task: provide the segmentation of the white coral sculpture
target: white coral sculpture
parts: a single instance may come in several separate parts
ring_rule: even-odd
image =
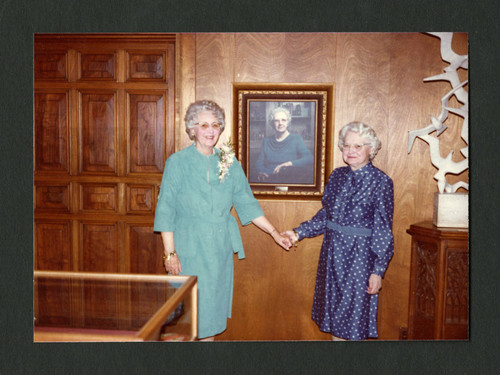
[[[439,193],[454,193],[461,187],[468,190],[468,183],[461,181],[454,184],[449,184],[446,180],[446,174],[450,173],[458,175],[468,169],[468,93],[464,88],[468,83],[468,81],[460,82],[457,70],[458,68],[468,69],[468,55],[458,55],[452,49],[451,44],[454,33],[428,33],[441,39],[441,58],[450,64],[444,69],[444,73],[430,77],[424,79],[424,82],[433,81],[440,81],[444,80],[450,82],[452,88],[441,100],[442,105],[440,114],[437,117],[431,116],[431,123],[424,128],[416,130],[409,131],[408,146],[408,154],[411,151],[415,138],[420,138],[429,144],[430,150],[431,163],[439,170],[433,177],[437,182]],[[446,130],[447,126],[443,124],[451,113],[463,118],[461,137],[467,145],[459,151],[466,158],[458,162],[452,161],[453,150],[445,157],[441,156],[439,140],[438,138],[441,133]],[[454,95],[463,106],[455,108],[449,106],[449,99]],[[436,130],[436,136],[430,135]]]

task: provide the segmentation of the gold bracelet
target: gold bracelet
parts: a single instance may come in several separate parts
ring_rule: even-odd
[[[295,247],[297,247],[297,243],[299,240],[299,236],[298,234],[294,229],[293,232],[295,234],[296,240],[293,245]]]
[[[168,254],[163,256],[163,260],[170,260],[171,257],[178,254],[176,253],[175,249],[173,252],[169,253]]]

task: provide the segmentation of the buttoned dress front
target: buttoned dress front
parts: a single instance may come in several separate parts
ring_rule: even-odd
[[[193,144],[169,157],[165,165],[155,217],[154,230],[160,232],[173,232],[175,247],[181,263],[183,275],[196,275],[198,279],[199,298],[198,303],[198,337],[202,338],[216,335],[226,329],[227,319],[231,317],[233,286],[233,251],[241,259],[245,257],[237,220],[229,213],[233,205],[243,226],[264,214],[253,195],[241,166],[236,158],[223,182],[218,179],[219,171],[218,165],[220,152],[217,148],[212,155],[206,156],[200,153]]]
[[[350,167],[341,167],[334,170],[330,175],[322,200],[322,207],[312,219],[302,223],[295,229],[300,238],[324,235],[318,266],[312,314],[312,318],[322,331],[348,340],[362,340],[368,337],[378,338],[377,322],[378,294],[371,295],[366,292],[370,275],[375,274],[383,277],[394,250],[394,244],[392,231],[393,213],[393,182],[387,175],[375,167],[370,163],[353,172]]]

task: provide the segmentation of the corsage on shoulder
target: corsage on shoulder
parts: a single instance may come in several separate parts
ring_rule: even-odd
[[[220,160],[218,164],[219,172],[219,180],[223,183],[227,175],[229,175],[229,168],[233,163],[235,159],[235,155],[232,143],[230,137],[227,142],[222,144],[219,148],[220,150]]]

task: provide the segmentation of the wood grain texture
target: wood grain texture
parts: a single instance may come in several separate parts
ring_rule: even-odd
[[[439,39],[420,33],[329,33],[325,34],[277,33],[233,34],[197,34],[196,55],[197,66],[196,93],[199,99],[209,91],[215,92],[220,103],[228,103],[232,96],[225,90],[233,78],[235,82],[333,82],[335,86],[333,133],[334,168],[345,165],[336,146],[338,132],[343,125],[354,120],[365,122],[374,128],[382,142],[382,148],[373,162],[393,179],[395,187],[395,208],[394,217],[395,253],[384,278],[379,307],[379,339],[399,339],[400,327],[407,327],[410,254],[410,239],[405,230],[414,222],[432,218],[432,194],[438,190],[432,176],[437,172],[430,162],[428,145],[424,142],[415,142],[411,154],[407,153],[408,131],[427,126],[431,116],[440,113],[440,100],[451,88],[447,82],[423,83],[424,78],[440,73],[446,65],[440,58]],[[232,318],[228,324],[228,328],[219,338],[223,340],[329,340],[330,336],[320,332],[310,317],[317,261],[322,238],[303,240],[295,252],[285,253],[279,250],[269,237],[253,226],[241,228],[247,259],[235,262],[235,292]],[[261,206],[268,217],[279,230],[293,227],[312,216],[320,207],[320,202],[268,201],[262,200]],[[460,119],[449,119],[450,126],[443,140],[443,150],[459,149],[464,142],[455,145]],[[467,34],[460,34],[453,42],[458,53],[467,53]],[[210,56],[218,56],[221,63],[217,66],[208,62]],[[234,64],[230,61],[234,47]],[[229,137],[227,128],[224,136]]]
[[[39,92],[35,94],[35,131],[38,135],[35,140],[35,168],[36,172],[44,170],[47,171],[69,171],[69,125],[67,109],[68,107],[68,92]]]
[[[212,100],[219,104],[225,111],[226,124],[226,128],[221,136],[221,142],[224,142],[229,136],[232,114],[232,83],[234,79],[234,63],[235,49],[234,40],[235,38],[233,34],[197,34],[196,39],[196,100],[205,99]]]
[[[322,237],[303,240],[298,247],[287,252],[280,247],[266,234],[253,225],[240,227],[246,254],[246,260],[235,260],[235,289],[233,307],[233,318],[228,321],[228,329],[220,336],[221,340],[238,338],[245,340],[302,340],[329,339],[329,335],[317,331],[314,323],[310,318],[316,271]],[[285,202],[273,201],[261,201],[261,206],[269,220],[280,230],[296,226],[301,221],[310,218],[320,207],[319,203],[289,201]],[[241,325],[242,318],[246,323]]]
[[[195,34],[179,34],[176,46],[177,52],[175,62],[176,91],[175,120],[175,135],[173,135],[175,142],[175,151],[182,149],[191,144],[191,142],[185,131],[184,115],[190,103],[194,102],[196,98],[196,38]]]
[[[335,70],[335,49],[337,36],[334,34],[310,33],[287,33],[283,34],[273,34],[272,38],[273,52],[273,71],[272,82],[332,82]]]
[[[256,34],[240,33],[235,35],[235,43],[236,47],[235,56],[235,71],[234,82],[272,82],[273,65],[272,38],[269,34]]]
[[[175,64],[175,40],[167,35],[118,36],[114,35],[74,36],[51,35],[36,36],[35,45],[35,163],[36,231],[38,238],[35,244],[35,269],[95,270],[121,272],[130,271],[130,260],[137,261],[130,253],[136,254],[149,245],[150,239],[146,236],[138,236],[136,241],[126,242],[127,227],[137,225],[152,228],[154,217],[154,208],[165,160],[175,149]],[[156,265],[149,272],[158,272]]]

